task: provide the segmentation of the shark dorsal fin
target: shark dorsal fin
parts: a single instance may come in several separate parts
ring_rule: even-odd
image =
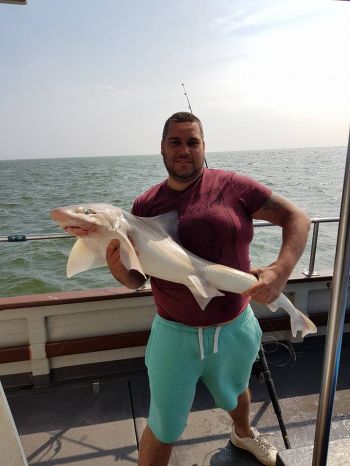
[[[175,241],[180,244],[178,233],[178,213],[175,209],[171,211],[157,216],[151,217],[140,217],[140,219],[151,226],[155,227],[159,230],[164,231],[168,235]]]

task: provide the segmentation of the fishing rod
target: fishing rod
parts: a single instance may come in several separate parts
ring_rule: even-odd
[[[191,113],[193,114],[193,113],[189,99],[188,95],[186,91],[186,89],[184,83],[181,83],[181,86],[182,84],[184,90],[184,94],[186,97],[188,105],[188,107]]]
[[[53,233],[51,234],[31,234],[27,235],[23,234],[15,234],[4,236],[0,236],[0,242],[23,242],[31,240],[36,240],[55,239],[68,238],[72,238],[75,236],[63,233]]]
[[[187,100],[188,106],[189,109],[192,114],[193,114],[192,108],[190,103],[189,99],[184,83],[181,83],[182,87],[183,85],[184,94]],[[208,168],[208,166],[206,158],[204,158],[204,160],[206,168]]]

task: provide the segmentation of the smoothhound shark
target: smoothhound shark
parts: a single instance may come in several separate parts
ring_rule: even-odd
[[[146,278],[150,276],[157,277],[169,281],[183,284],[189,288],[200,307],[204,310],[209,301],[214,297],[223,295],[222,291],[241,293],[257,282],[257,278],[251,274],[202,259],[182,247],[177,237],[177,212],[173,211],[156,217],[138,217],[118,207],[107,204],[86,204],[56,208],[51,211],[51,217],[63,228],[78,227],[84,230],[84,235],[79,237],[72,249],[67,264],[67,276],[70,277],[76,274],[90,269],[107,265],[106,258],[106,250],[109,243],[112,239],[118,239],[120,243],[120,256],[123,264],[128,270],[135,269]],[[317,332],[316,327],[311,320],[296,308],[285,295],[281,294],[276,300],[266,306],[273,312],[282,307],[290,316],[291,328],[294,338],[299,330],[303,337],[308,334]]]

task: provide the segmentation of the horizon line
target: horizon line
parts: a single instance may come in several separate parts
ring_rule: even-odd
[[[137,157],[160,156],[160,153],[154,153],[138,154],[125,154],[95,155],[74,155],[66,156],[68,155],[42,156],[24,156],[4,158],[0,157],[0,161],[29,160],[50,160],[78,158],[121,157]],[[290,150],[311,149],[342,148],[346,148],[346,145],[334,145],[330,146],[306,146],[290,147],[286,147],[263,149],[256,148],[250,149],[222,150],[206,152],[205,155],[224,153],[230,153],[249,152],[258,151],[262,152]]]

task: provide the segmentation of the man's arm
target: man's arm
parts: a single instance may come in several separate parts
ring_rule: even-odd
[[[121,261],[120,256],[120,242],[117,240],[112,240],[107,247],[106,256],[107,263],[111,273],[117,280],[125,286],[132,289],[136,289],[140,287],[144,284],[146,280],[142,274],[135,270],[129,270],[125,268]]]
[[[271,303],[280,295],[293,269],[303,252],[306,245],[310,226],[310,220],[307,214],[301,209],[291,202],[279,195],[272,193],[269,199],[264,203],[262,207],[253,214],[253,219],[265,220],[282,227],[282,245],[277,260],[268,266],[263,268],[251,270],[258,278],[258,283],[244,292],[242,296],[249,296],[255,301],[265,304]]]

